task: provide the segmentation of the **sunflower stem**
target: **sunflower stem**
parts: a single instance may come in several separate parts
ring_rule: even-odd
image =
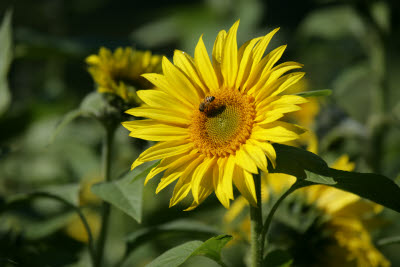
[[[266,234],[267,236],[272,220],[272,219],[276,211],[280,204],[286,197],[297,189],[306,186],[306,184],[301,180],[296,180],[296,182],[283,194],[280,197],[274,204],[269,212],[265,221],[263,225],[263,227],[261,235],[261,241],[263,245],[265,244]]]
[[[111,156],[113,140],[116,127],[113,125],[109,125],[105,124],[105,135],[103,140],[102,151],[102,171],[105,183],[111,181]],[[97,242],[97,246],[95,262],[94,267],[101,267],[103,262],[103,257],[105,244],[108,231],[109,220],[111,207],[108,202],[103,201],[102,206],[102,214],[101,227],[98,240]]]
[[[260,267],[262,263],[263,252],[262,231],[263,227],[262,222],[262,212],[261,189],[261,174],[253,174],[255,186],[257,206],[250,205],[251,230],[251,267]]]

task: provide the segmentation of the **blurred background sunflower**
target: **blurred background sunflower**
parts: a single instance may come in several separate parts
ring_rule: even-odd
[[[141,102],[136,94],[136,90],[149,89],[153,87],[153,85],[140,75],[146,73],[161,73],[161,55],[152,55],[151,51],[142,51],[134,50],[130,47],[118,47],[113,53],[107,48],[101,47],[98,54],[94,54],[87,57],[85,62],[89,65],[88,70],[92,76],[98,87],[97,90],[101,93],[107,93],[116,95],[129,104],[138,106]]]

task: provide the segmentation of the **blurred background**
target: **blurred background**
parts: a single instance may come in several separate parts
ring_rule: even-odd
[[[172,58],[174,49],[184,50],[192,55],[199,37],[202,33],[209,53],[219,30],[228,29],[239,18],[238,45],[252,38],[264,35],[276,27],[281,28],[270,45],[269,50],[283,44],[289,44],[282,61],[296,61],[304,64],[305,80],[302,85],[304,90],[333,89],[333,95],[319,99],[319,107],[309,123],[318,138],[319,154],[328,161],[346,153],[356,165],[356,171],[380,173],[394,180],[400,176],[400,2],[396,0],[388,1],[336,0],[274,1],[248,0],[145,1],[77,0],[1,0],[0,5],[0,20],[6,16],[6,10],[12,10],[12,61],[9,68],[0,68],[8,82],[8,87],[1,84],[0,116],[0,203],[15,194],[50,188],[79,204],[90,203],[88,212],[93,214],[94,226],[98,220],[98,200],[83,189],[90,183],[100,181],[100,162],[102,130],[98,122],[80,117],[69,124],[52,140],[51,135],[64,114],[78,107],[85,96],[96,88],[84,61],[89,54],[96,54],[101,46],[111,49],[130,46]],[[0,266],[88,266],[88,257],[81,228],[73,225],[76,215],[64,206],[49,200],[39,200],[19,205],[0,215]],[[144,229],[180,218],[193,220],[215,228],[181,235],[167,234],[149,237],[132,250],[123,266],[141,266],[171,247],[193,239],[204,240],[212,236],[212,232],[224,232],[222,221],[225,210],[213,196],[193,212],[182,212],[182,205],[168,209],[167,205],[172,187],[155,196],[154,192],[157,182],[155,178],[144,190],[142,225],[117,209],[112,210],[110,240],[106,248],[106,260],[111,265],[117,263],[126,251],[125,237],[138,229]],[[113,176],[117,177],[127,169],[146,144],[137,142],[128,136],[128,131],[120,127],[116,136],[112,170]],[[372,232],[374,240],[400,233],[400,215],[387,209],[380,216],[380,230]],[[243,266],[244,245],[226,249],[226,262],[233,266]],[[380,248],[384,255],[392,262],[392,266],[400,266],[399,244]],[[197,258],[187,266],[200,266],[213,263],[207,259]],[[6,102],[7,91],[10,96]]]

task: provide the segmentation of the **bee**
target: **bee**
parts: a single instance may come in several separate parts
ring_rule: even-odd
[[[207,96],[207,98],[206,96],[202,102],[201,102],[199,106],[199,110],[202,112],[204,112],[204,111],[209,105],[213,100],[214,102],[215,97],[213,96]]]

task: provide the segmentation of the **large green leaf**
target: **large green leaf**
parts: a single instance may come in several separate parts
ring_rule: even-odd
[[[179,266],[191,257],[194,256],[205,256],[214,260],[221,265],[224,265],[221,261],[221,251],[224,246],[233,238],[228,235],[221,235],[211,238],[205,242],[197,241],[191,241],[171,249],[167,251],[158,257],[146,267],[164,267],[162,266],[174,267]]]
[[[105,201],[106,201],[125,212],[139,223],[141,222],[142,210],[142,201],[143,185],[144,179],[151,169],[155,167],[158,163],[158,162],[144,170],[138,168],[131,172],[127,172],[122,178],[115,181],[101,183],[93,185],[91,189],[93,193]]]
[[[12,34],[11,25],[12,11],[8,10],[5,14],[2,23],[0,27],[0,115],[2,115],[8,108],[11,101],[11,96],[8,85],[7,78],[8,71],[12,60]]]
[[[181,219],[175,221],[169,222],[164,224],[146,228],[139,229],[139,230],[134,232],[127,237],[127,249],[126,253],[128,253],[136,248],[148,240],[152,240],[157,237],[161,235],[167,234],[171,234],[180,235],[181,234],[195,238],[200,236],[207,237],[221,233],[215,228],[205,224],[198,221],[186,219]]]
[[[358,195],[394,210],[400,213],[400,187],[387,177],[378,174],[370,173],[347,172],[330,168],[319,156],[300,148],[278,144],[273,144],[277,154],[277,165],[276,169],[270,169],[270,172],[285,173],[295,176],[299,179],[303,180],[303,185],[323,184],[335,187]]]
[[[192,253],[192,256],[205,256],[212,259],[220,264],[221,260],[221,251],[222,249],[233,237],[229,235],[220,235],[215,237],[211,238],[206,241],[198,248]]]
[[[194,251],[204,243],[200,241],[190,241],[178,246],[171,249],[167,251],[158,257],[145,267],[165,267],[163,266],[173,267],[178,266],[185,262],[188,258],[189,259]]]

